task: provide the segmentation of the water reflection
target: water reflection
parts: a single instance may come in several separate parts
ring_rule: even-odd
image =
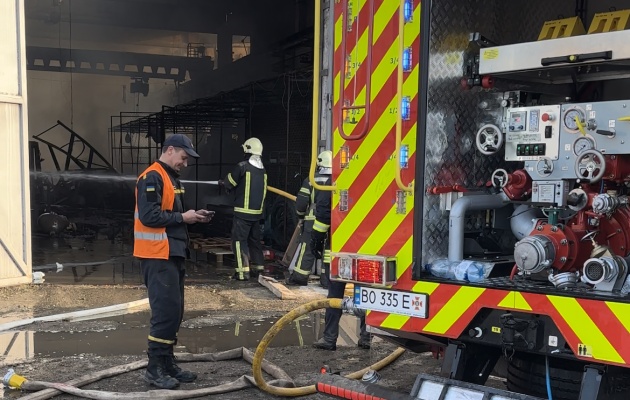
[[[136,316],[126,320],[122,318],[104,320],[92,326],[81,326],[82,331],[54,331],[55,326],[51,326],[51,331],[18,331],[0,332],[0,366],[6,366],[21,360],[34,358],[74,356],[84,354],[93,354],[99,356],[141,355],[147,347],[148,315],[142,313],[145,317]],[[214,326],[201,326],[194,328],[180,328],[177,351],[196,353],[205,353],[221,351],[239,347],[255,348],[264,335],[279,318],[274,317],[242,321]],[[279,332],[269,347],[308,346],[322,336],[324,324],[323,314],[315,313],[300,318]],[[355,346],[357,341],[358,319],[345,314],[340,324],[340,335],[337,346]]]

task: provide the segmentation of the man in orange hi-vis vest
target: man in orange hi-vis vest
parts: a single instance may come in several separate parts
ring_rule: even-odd
[[[138,177],[136,188],[136,206],[134,218],[134,256],[140,258],[152,314],[148,339],[148,365],[144,377],[147,382],[162,389],[172,389],[178,387],[180,382],[193,382],[198,375],[189,371],[184,371],[176,365],[173,348],[177,341],[177,333],[183,318],[185,261],[189,254],[187,224],[210,222],[213,213],[206,210],[186,210],[184,202],[184,188],[178,178],[182,168],[187,166],[188,157],[199,158],[191,141],[186,135],[176,134],[169,137],[164,141],[161,156]]]

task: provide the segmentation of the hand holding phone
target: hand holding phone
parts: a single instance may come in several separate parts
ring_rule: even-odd
[[[215,213],[214,211],[204,210],[206,209],[199,209],[201,210],[197,210],[196,213],[197,214],[202,217],[202,221],[199,222],[210,222],[210,221],[213,217]]]

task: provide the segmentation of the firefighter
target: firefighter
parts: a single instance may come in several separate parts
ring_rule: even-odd
[[[247,160],[238,163],[222,182],[228,192],[235,191],[234,215],[231,235],[232,239],[232,250],[235,255],[237,264],[235,268],[234,280],[247,281],[251,276],[257,276],[264,268],[264,259],[261,241],[262,237],[260,222],[263,218],[263,208],[267,190],[267,175],[261,159],[263,147],[259,139],[251,138],[244,142],[243,147]]]
[[[296,212],[303,225],[300,239],[299,254],[294,270],[286,281],[286,285],[299,285],[303,286],[307,285],[309,276],[315,260],[311,246],[311,234],[313,227],[315,216],[315,192],[308,177],[303,182],[303,183],[296,200]],[[319,154],[317,162],[319,169],[315,176],[315,180],[318,184],[323,185],[328,181],[332,171],[332,152],[327,150]],[[328,288],[328,278],[326,266],[323,265],[320,276],[320,283],[322,287]]]
[[[314,258],[323,259],[322,275],[326,271],[325,275],[328,277],[330,261],[331,261],[330,248],[330,230],[332,193],[329,191],[323,191],[315,189],[314,194],[315,207],[313,227],[311,234],[311,247]],[[337,309],[327,308],[325,314],[325,324],[323,337],[313,343],[313,348],[336,351],[336,344],[339,333],[339,325],[342,314],[342,309]],[[344,295],[346,283],[331,281],[328,284],[328,293],[327,298],[337,298],[342,299]],[[360,337],[358,343],[358,347],[365,349],[370,349],[370,336],[366,329],[364,314],[360,319]],[[331,172],[329,173],[324,185],[330,185],[332,180]]]
[[[193,382],[198,375],[189,371],[181,370],[175,362],[173,348],[177,341],[177,333],[182,322],[184,307],[184,291],[185,259],[189,256],[187,224],[210,221],[212,213],[206,210],[186,210],[184,202],[184,188],[179,180],[179,174],[182,168],[187,166],[188,157],[198,158],[191,141],[186,135],[177,134],[171,136],[164,141],[160,158],[139,175],[136,186],[136,206],[134,218],[134,256],[140,258],[145,284],[147,288],[151,311],[150,330],[148,338],[148,365],[144,378],[148,383],[163,389],[172,389],[178,386],[180,382]]]

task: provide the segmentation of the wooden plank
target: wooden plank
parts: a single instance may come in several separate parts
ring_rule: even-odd
[[[280,282],[273,278],[267,277],[260,274],[258,278],[258,282],[262,285],[267,288],[277,297],[283,300],[292,300],[297,299],[297,296],[290,290]]]

